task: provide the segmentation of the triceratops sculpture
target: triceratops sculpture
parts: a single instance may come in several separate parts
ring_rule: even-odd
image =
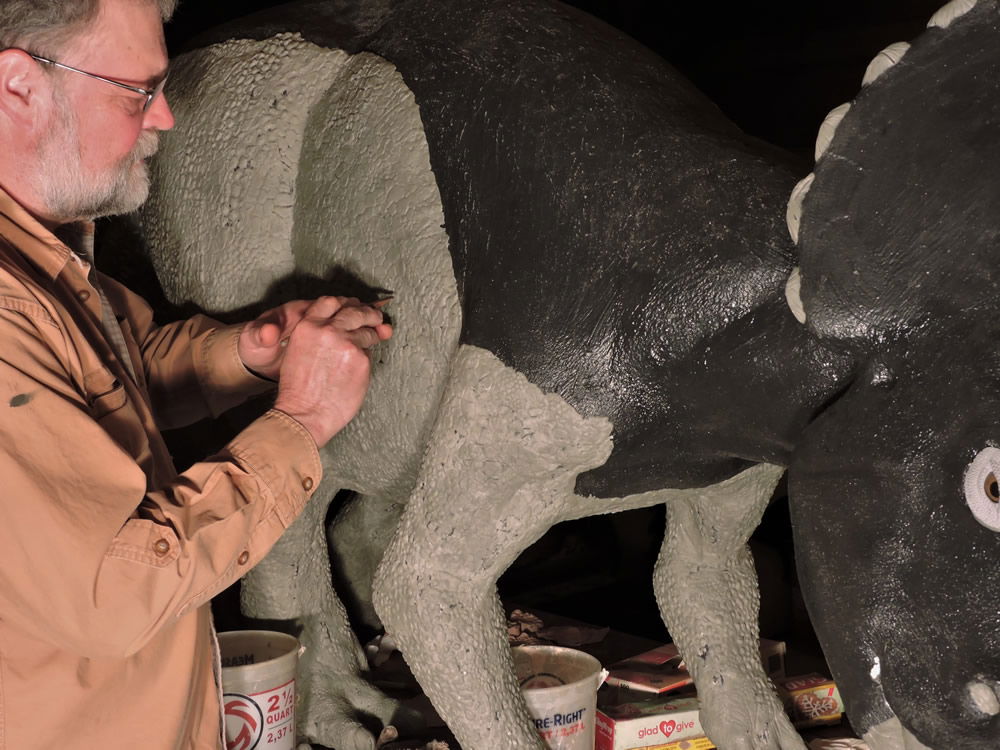
[[[220,312],[246,306],[273,294],[302,295],[307,280],[348,277],[363,290],[392,289],[396,337],[381,351],[370,396],[360,416],[326,450],[326,498],[345,487],[361,494],[330,528],[330,547],[357,581],[373,580],[374,605],[430,698],[466,750],[540,749],[512,673],[494,582],[516,556],[557,521],[664,502],[669,523],[653,582],[664,618],[694,674],[709,735],[725,750],[803,748],[759,667],[756,651],[757,589],[746,540],[788,465],[797,541],[812,614],[856,727],[877,748],[993,748],[1000,742],[997,623],[997,436],[990,409],[996,386],[989,355],[999,206],[991,165],[998,146],[998,0],[950,5],[904,59],[866,89],[836,132],[828,121],[812,192],[789,208],[802,262],[781,223],[796,170],[782,154],[742,135],[661,60],[600,23],[550,0],[452,0],[355,3],[302,0],[228,27],[176,62],[169,93],[180,124],[157,164],[155,193],[142,218],[151,254],[168,297]],[[303,736],[343,750],[373,747],[365,715],[387,724],[396,708],[358,678],[364,666],[330,582],[325,503],[316,502],[245,582],[245,605],[254,616],[293,620],[305,642]]]

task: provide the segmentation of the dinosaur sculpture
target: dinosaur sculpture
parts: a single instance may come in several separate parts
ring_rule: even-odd
[[[351,3],[307,0],[256,15],[219,32],[176,62],[169,93],[180,124],[156,166],[154,195],[141,218],[153,262],[169,299],[220,312],[318,291],[393,292],[396,335],[377,361],[372,391],[361,415],[326,451],[325,497],[352,488],[360,498],[334,519],[328,545],[386,624],[423,687],[466,750],[541,748],[513,678],[494,582],[517,555],[557,521],[664,502],[669,523],[653,580],[663,617],[693,671],[709,736],[728,750],[790,750],[804,747],[770,690],[756,657],[757,588],[746,543],[786,466],[791,463],[798,542],[813,545],[803,566],[838,678],[847,682],[852,717],[879,750],[942,744],[937,730],[917,720],[868,660],[861,680],[854,657],[880,654],[883,672],[903,675],[901,650],[876,649],[863,612],[840,634],[836,608],[849,600],[872,603],[884,632],[895,609],[858,593],[878,570],[860,569],[843,591],[821,574],[848,534],[867,540],[836,502],[856,493],[840,479],[827,486],[829,463],[854,476],[827,452],[832,444],[854,457],[864,446],[843,410],[907,370],[907,344],[933,350],[932,339],[899,337],[894,359],[872,358],[883,329],[840,324],[815,256],[837,258],[837,250],[811,250],[813,239],[840,246],[817,195],[845,198],[844,179],[826,176],[844,132],[818,167],[813,194],[789,210],[803,246],[801,269],[785,282],[799,260],[780,222],[798,169],[786,156],[744,136],[660,59],[593,19],[550,0],[458,0]],[[306,643],[302,736],[342,750],[368,749],[396,707],[359,679],[365,664],[332,588],[324,503],[315,503],[244,584],[245,607],[256,617],[289,620]],[[996,701],[988,668],[964,693],[988,714]],[[962,24],[996,20],[996,0],[983,0]],[[990,722],[965,747],[993,747]],[[977,538],[974,559],[987,571],[990,548]],[[808,327],[793,318],[785,298],[809,313]],[[864,436],[879,432],[880,416],[867,411]],[[843,529],[843,537],[824,539],[824,523]],[[988,370],[966,388],[984,391]],[[860,315],[850,304],[841,321]]]

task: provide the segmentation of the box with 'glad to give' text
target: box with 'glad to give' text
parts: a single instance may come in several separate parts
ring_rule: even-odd
[[[666,748],[680,742],[676,747],[682,747],[685,741],[699,740],[693,745],[701,749],[713,747],[709,741],[704,739],[704,732],[699,717],[698,699],[693,696],[676,697],[670,698],[665,695],[638,696],[633,700],[627,700],[610,705],[599,705],[596,716],[596,735],[595,750],[632,750],[638,748]]]

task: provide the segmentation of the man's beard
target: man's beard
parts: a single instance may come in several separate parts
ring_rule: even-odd
[[[113,167],[100,174],[86,175],[83,170],[78,130],[78,121],[68,102],[61,95],[57,95],[58,123],[39,146],[39,190],[49,215],[62,223],[133,212],[143,204],[148,196],[150,186],[148,168],[143,161],[157,152],[159,135],[154,131],[142,131],[133,149]]]

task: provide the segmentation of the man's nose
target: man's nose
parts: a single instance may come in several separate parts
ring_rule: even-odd
[[[144,113],[143,124],[143,129],[153,129],[161,131],[166,131],[174,128],[175,120],[173,114],[166,97],[165,93],[160,93],[152,102],[148,110]]]

